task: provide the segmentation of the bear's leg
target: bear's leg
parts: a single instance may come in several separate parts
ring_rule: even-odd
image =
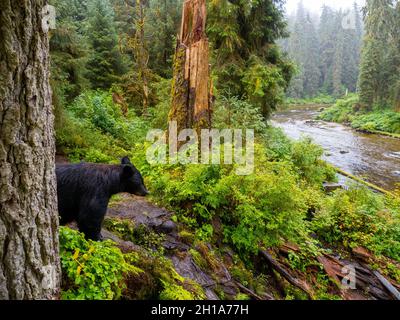
[[[88,203],[82,203],[82,204],[77,221],[79,229],[79,231],[84,233],[86,238],[91,240],[98,241],[104,240],[101,234],[101,230],[103,222],[107,209],[107,203],[104,201],[92,200]]]

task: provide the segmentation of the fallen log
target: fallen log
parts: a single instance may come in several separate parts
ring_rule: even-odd
[[[400,292],[385,278],[377,271],[374,271],[375,276],[376,276],[381,283],[391,294],[396,300],[400,300]]]
[[[256,300],[266,300],[264,299],[251,290],[247,288],[241,284],[239,282],[235,281],[235,285],[239,288],[242,293],[244,293],[253,298]],[[264,294],[264,295],[267,299],[268,300],[274,300],[273,297],[267,294]]]
[[[260,251],[260,252],[264,257],[272,268],[275,270],[283,277],[292,285],[298,288],[308,295],[307,296],[311,299],[313,298],[313,295],[310,289],[307,288],[305,284],[302,283],[297,279],[291,276],[288,271],[285,270],[267,251],[261,250]]]
[[[396,290],[387,280],[379,279],[379,277],[368,267],[355,261],[342,261],[330,255],[325,254],[317,258],[324,268],[325,271],[330,278],[337,286],[343,298],[353,300],[358,300],[359,295],[355,290],[360,290],[367,293],[374,298],[382,300],[391,300],[394,296],[387,287],[393,287],[392,291]],[[345,288],[342,282],[343,279],[349,276],[348,266],[354,268],[354,284],[356,288]],[[386,281],[386,286],[384,283]]]
[[[357,257],[357,261],[351,261],[343,260],[328,254],[323,254],[316,259],[323,267],[326,273],[339,290],[340,294],[344,299],[357,300],[366,293],[374,298],[384,300],[395,299],[399,299],[400,296],[398,288],[396,285],[385,278],[378,272],[371,269],[368,265],[374,260],[372,254],[366,248],[355,248],[352,253]],[[356,288],[355,290],[348,288],[348,290],[342,282],[345,278],[349,276],[349,267],[354,267],[354,277]],[[300,248],[295,245],[287,243],[279,247],[279,252],[286,255],[292,252],[300,253]]]

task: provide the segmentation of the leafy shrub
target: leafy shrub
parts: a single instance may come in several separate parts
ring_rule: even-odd
[[[272,162],[268,159],[265,148],[257,143],[255,157],[257,161],[255,172],[248,176],[237,176],[233,165],[194,165],[169,167],[153,166],[147,177],[153,193],[157,200],[175,210],[180,221],[197,230],[196,236],[204,240],[205,232],[207,241],[211,236],[212,229],[210,224],[214,217],[218,217],[223,221],[225,240],[244,253],[256,252],[260,245],[271,246],[279,244],[284,239],[301,242],[306,234],[304,220],[307,212],[311,193],[316,197],[321,197],[318,191],[313,193],[308,189],[303,190],[300,186],[301,177],[293,163],[285,159],[278,162]],[[298,167],[305,167],[304,163],[299,160]],[[319,176],[311,181],[321,180],[323,176]],[[310,156],[313,160],[316,156],[313,152]],[[321,165],[317,162],[311,164],[316,166]],[[318,190],[321,185],[315,185]],[[305,153],[311,152],[306,149]]]
[[[331,107],[326,109],[320,114],[318,118],[322,120],[334,122],[350,123],[352,121],[353,109],[353,105],[358,102],[358,96],[354,95],[350,95],[350,96],[343,99],[338,100],[335,105]]]
[[[113,102],[111,93],[100,91],[86,91],[76,98],[73,102],[62,115],[62,123],[56,128],[57,140],[57,148],[59,152],[63,152],[69,156],[70,160],[78,162],[82,160],[99,163],[108,163],[113,162],[119,157],[125,156],[134,147],[136,143],[143,142],[149,125],[130,110],[126,116],[123,115],[120,107]]]
[[[194,296],[188,291],[181,286],[176,284],[166,283],[164,283],[165,289],[161,292],[159,296],[160,300],[195,300]]]
[[[367,114],[356,116],[352,122],[352,127],[368,131],[380,131],[394,133],[400,133],[400,113],[390,110],[375,110],[375,111]]]
[[[108,300],[120,298],[125,286],[124,279],[129,274],[137,274],[143,271],[132,264],[136,261],[134,254],[123,254],[115,245],[112,241],[96,242],[85,240],[84,235],[66,227],[60,227],[60,253],[63,278],[63,282],[62,299],[69,299]]]
[[[315,97],[300,99],[290,98],[286,98],[286,99],[285,103],[289,105],[299,105],[318,104],[334,104],[336,100],[336,98],[328,95],[322,94],[319,95]]]
[[[353,95],[345,99],[340,100],[339,99],[335,105],[323,111],[318,118],[322,120],[343,123],[350,123],[353,128],[372,132],[379,131],[393,133],[400,133],[400,114],[387,107],[377,105],[370,111],[356,110],[358,109],[353,107],[358,103],[358,96]]]
[[[260,112],[260,110],[246,101],[242,100],[237,97],[221,96],[217,101],[215,106],[214,119],[214,127],[224,129],[224,128],[245,129],[253,129],[257,132],[263,132],[266,128],[266,124],[264,119]]]
[[[379,255],[384,255],[400,261],[400,206],[397,200],[390,200],[376,194],[364,187],[353,187],[346,191],[344,190],[338,191],[331,197],[326,198],[322,207],[317,213],[312,223],[312,228],[321,238],[328,242],[333,244],[340,243],[346,247],[353,248],[358,246],[362,246],[367,248]]]
[[[321,184],[325,181],[330,181],[334,180],[336,174],[333,168],[332,168],[324,162],[321,161],[321,157],[324,152],[323,148],[312,143],[311,138],[305,138],[297,142],[293,143],[290,157],[292,160],[298,174],[309,182],[313,184]]]

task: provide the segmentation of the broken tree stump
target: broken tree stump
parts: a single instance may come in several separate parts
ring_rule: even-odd
[[[180,35],[178,36],[173,68],[174,72],[172,88],[172,101],[169,116],[169,121],[176,121],[178,131],[189,128],[202,129],[211,127],[211,122],[212,84],[210,80],[209,51],[209,43],[205,33],[206,19],[206,5],[205,0],[188,0],[183,3],[182,19]]]

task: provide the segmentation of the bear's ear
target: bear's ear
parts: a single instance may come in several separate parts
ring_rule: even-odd
[[[133,167],[130,165],[124,165],[123,168],[122,177],[125,178],[129,179],[130,178],[134,175],[135,172]]]
[[[131,164],[131,162],[128,156],[124,157],[121,159],[121,164],[124,165]]]

